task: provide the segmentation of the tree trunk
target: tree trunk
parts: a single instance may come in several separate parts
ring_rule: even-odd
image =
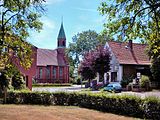
[[[6,104],[7,96],[7,87],[4,87],[4,104]]]
[[[91,87],[90,84],[91,80],[89,78],[88,83],[89,81],[89,87]]]

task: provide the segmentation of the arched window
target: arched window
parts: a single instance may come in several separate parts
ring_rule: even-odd
[[[59,70],[59,78],[62,79],[63,79],[63,67],[60,67]]]
[[[62,42],[63,46],[65,46],[65,41]]]

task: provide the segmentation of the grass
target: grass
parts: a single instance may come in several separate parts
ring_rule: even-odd
[[[0,119],[3,120],[108,120],[133,120],[136,118],[127,117],[119,115],[117,115],[109,113],[105,113],[93,110],[86,109],[72,106],[48,106],[24,105],[0,105]]]

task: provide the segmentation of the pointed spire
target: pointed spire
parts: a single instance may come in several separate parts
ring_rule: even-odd
[[[59,31],[58,38],[59,39],[66,39],[66,38],[63,26],[63,16],[62,18],[61,27]]]

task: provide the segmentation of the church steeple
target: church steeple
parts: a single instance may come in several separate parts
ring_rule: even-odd
[[[58,43],[58,48],[65,48],[66,46],[66,38],[63,26],[63,20],[61,23],[60,31],[59,29],[58,39],[57,37],[58,41],[57,40]]]

